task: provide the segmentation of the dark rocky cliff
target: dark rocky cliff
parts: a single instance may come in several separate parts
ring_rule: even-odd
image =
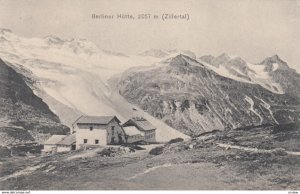
[[[18,143],[34,141],[38,141],[40,137],[46,134],[65,134],[69,132],[69,128],[61,124],[59,119],[40,98],[36,96],[28,85],[26,84],[25,79],[22,75],[18,73],[6,64],[0,59],[0,140],[2,141],[1,145],[5,145],[13,143]]]

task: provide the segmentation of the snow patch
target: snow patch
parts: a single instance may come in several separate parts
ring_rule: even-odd
[[[245,99],[250,105],[250,109],[248,109],[260,118],[260,124],[262,124],[263,120],[263,119],[260,114],[256,111],[254,109],[254,101],[248,96],[246,96]]]
[[[270,104],[267,103],[263,100],[257,97],[256,98],[258,99],[262,102],[261,105],[268,110],[272,118],[276,124],[279,124],[277,120],[275,118],[271,109],[269,108],[271,108]]]
[[[235,80],[242,82],[249,83],[254,84],[256,84],[252,82],[247,79],[242,78],[232,74],[224,65],[221,65],[218,67],[211,65],[199,59],[199,62],[203,64],[203,65],[209,69],[213,70],[213,71],[222,76]],[[242,75],[244,75],[243,73],[236,69],[233,70],[235,70]]]
[[[265,66],[261,65],[258,65],[247,63],[248,67],[254,71],[256,73],[249,72],[249,75],[254,82],[260,85],[266,89],[274,93],[280,94],[284,94],[284,92],[282,88],[278,83],[274,82],[272,78],[269,74],[269,72],[265,71]],[[278,69],[278,66],[277,67]]]
[[[224,65],[220,65],[219,67],[214,66],[199,59],[197,60],[203,64],[203,65],[212,70],[218,74],[238,81],[253,84],[258,84],[265,88],[266,89],[274,93],[280,94],[284,94],[284,92],[282,88],[278,83],[274,82],[272,78],[269,74],[269,72],[265,71],[265,66],[261,65],[257,65],[249,63],[246,63],[248,68],[251,70],[249,71],[247,76],[236,68],[232,69],[234,70],[238,73],[245,76],[250,78],[250,80],[239,77],[231,73]],[[278,68],[278,64],[274,62],[273,67],[273,71],[274,71]]]
[[[277,63],[273,63],[272,66],[272,71],[276,71],[278,69],[279,65]]]

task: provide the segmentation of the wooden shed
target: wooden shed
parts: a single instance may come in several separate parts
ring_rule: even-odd
[[[122,125],[123,128],[131,126],[137,127],[135,128],[137,129],[143,133],[144,140],[147,142],[152,143],[156,142],[156,127],[153,126],[150,122],[145,119],[141,117],[137,117],[130,119]]]

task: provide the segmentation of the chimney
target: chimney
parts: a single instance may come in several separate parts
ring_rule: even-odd
[[[139,112],[136,108],[132,108],[133,113],[132,114],[132,118],[135,120],[143,120],[144,118],[144,113],[140,111]]]

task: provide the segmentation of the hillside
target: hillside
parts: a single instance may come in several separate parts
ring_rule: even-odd
[[[125,97],[128,101],[139,106],[139,107],[157,118],[161,119],[169,125],[186,134],[191,135],[199,134],[205,131],[210,131],[216,129],[235,128],[255,125],[268,124],[274,124],[298,121],[300,119],[299,114],[299,96],[293,95],[289,93],[281,94],[274,93],[258,84],[240,81],[225,77],[208,68],[203,64],[184,55],[178,55],[170,60],[170,62],[157,68],[141,71],[132,69],[124,74],[119,84],[120,94]]]
[[[24,80],[24,76],[15,71],[0,59],[0,130],[1,145],[5,145],[15,143],[38,141],[42,138],[43,135],[52,134],[65,134],[69,132],[69,128],[61,124],[59,119],[40,98],[36,96]]]

